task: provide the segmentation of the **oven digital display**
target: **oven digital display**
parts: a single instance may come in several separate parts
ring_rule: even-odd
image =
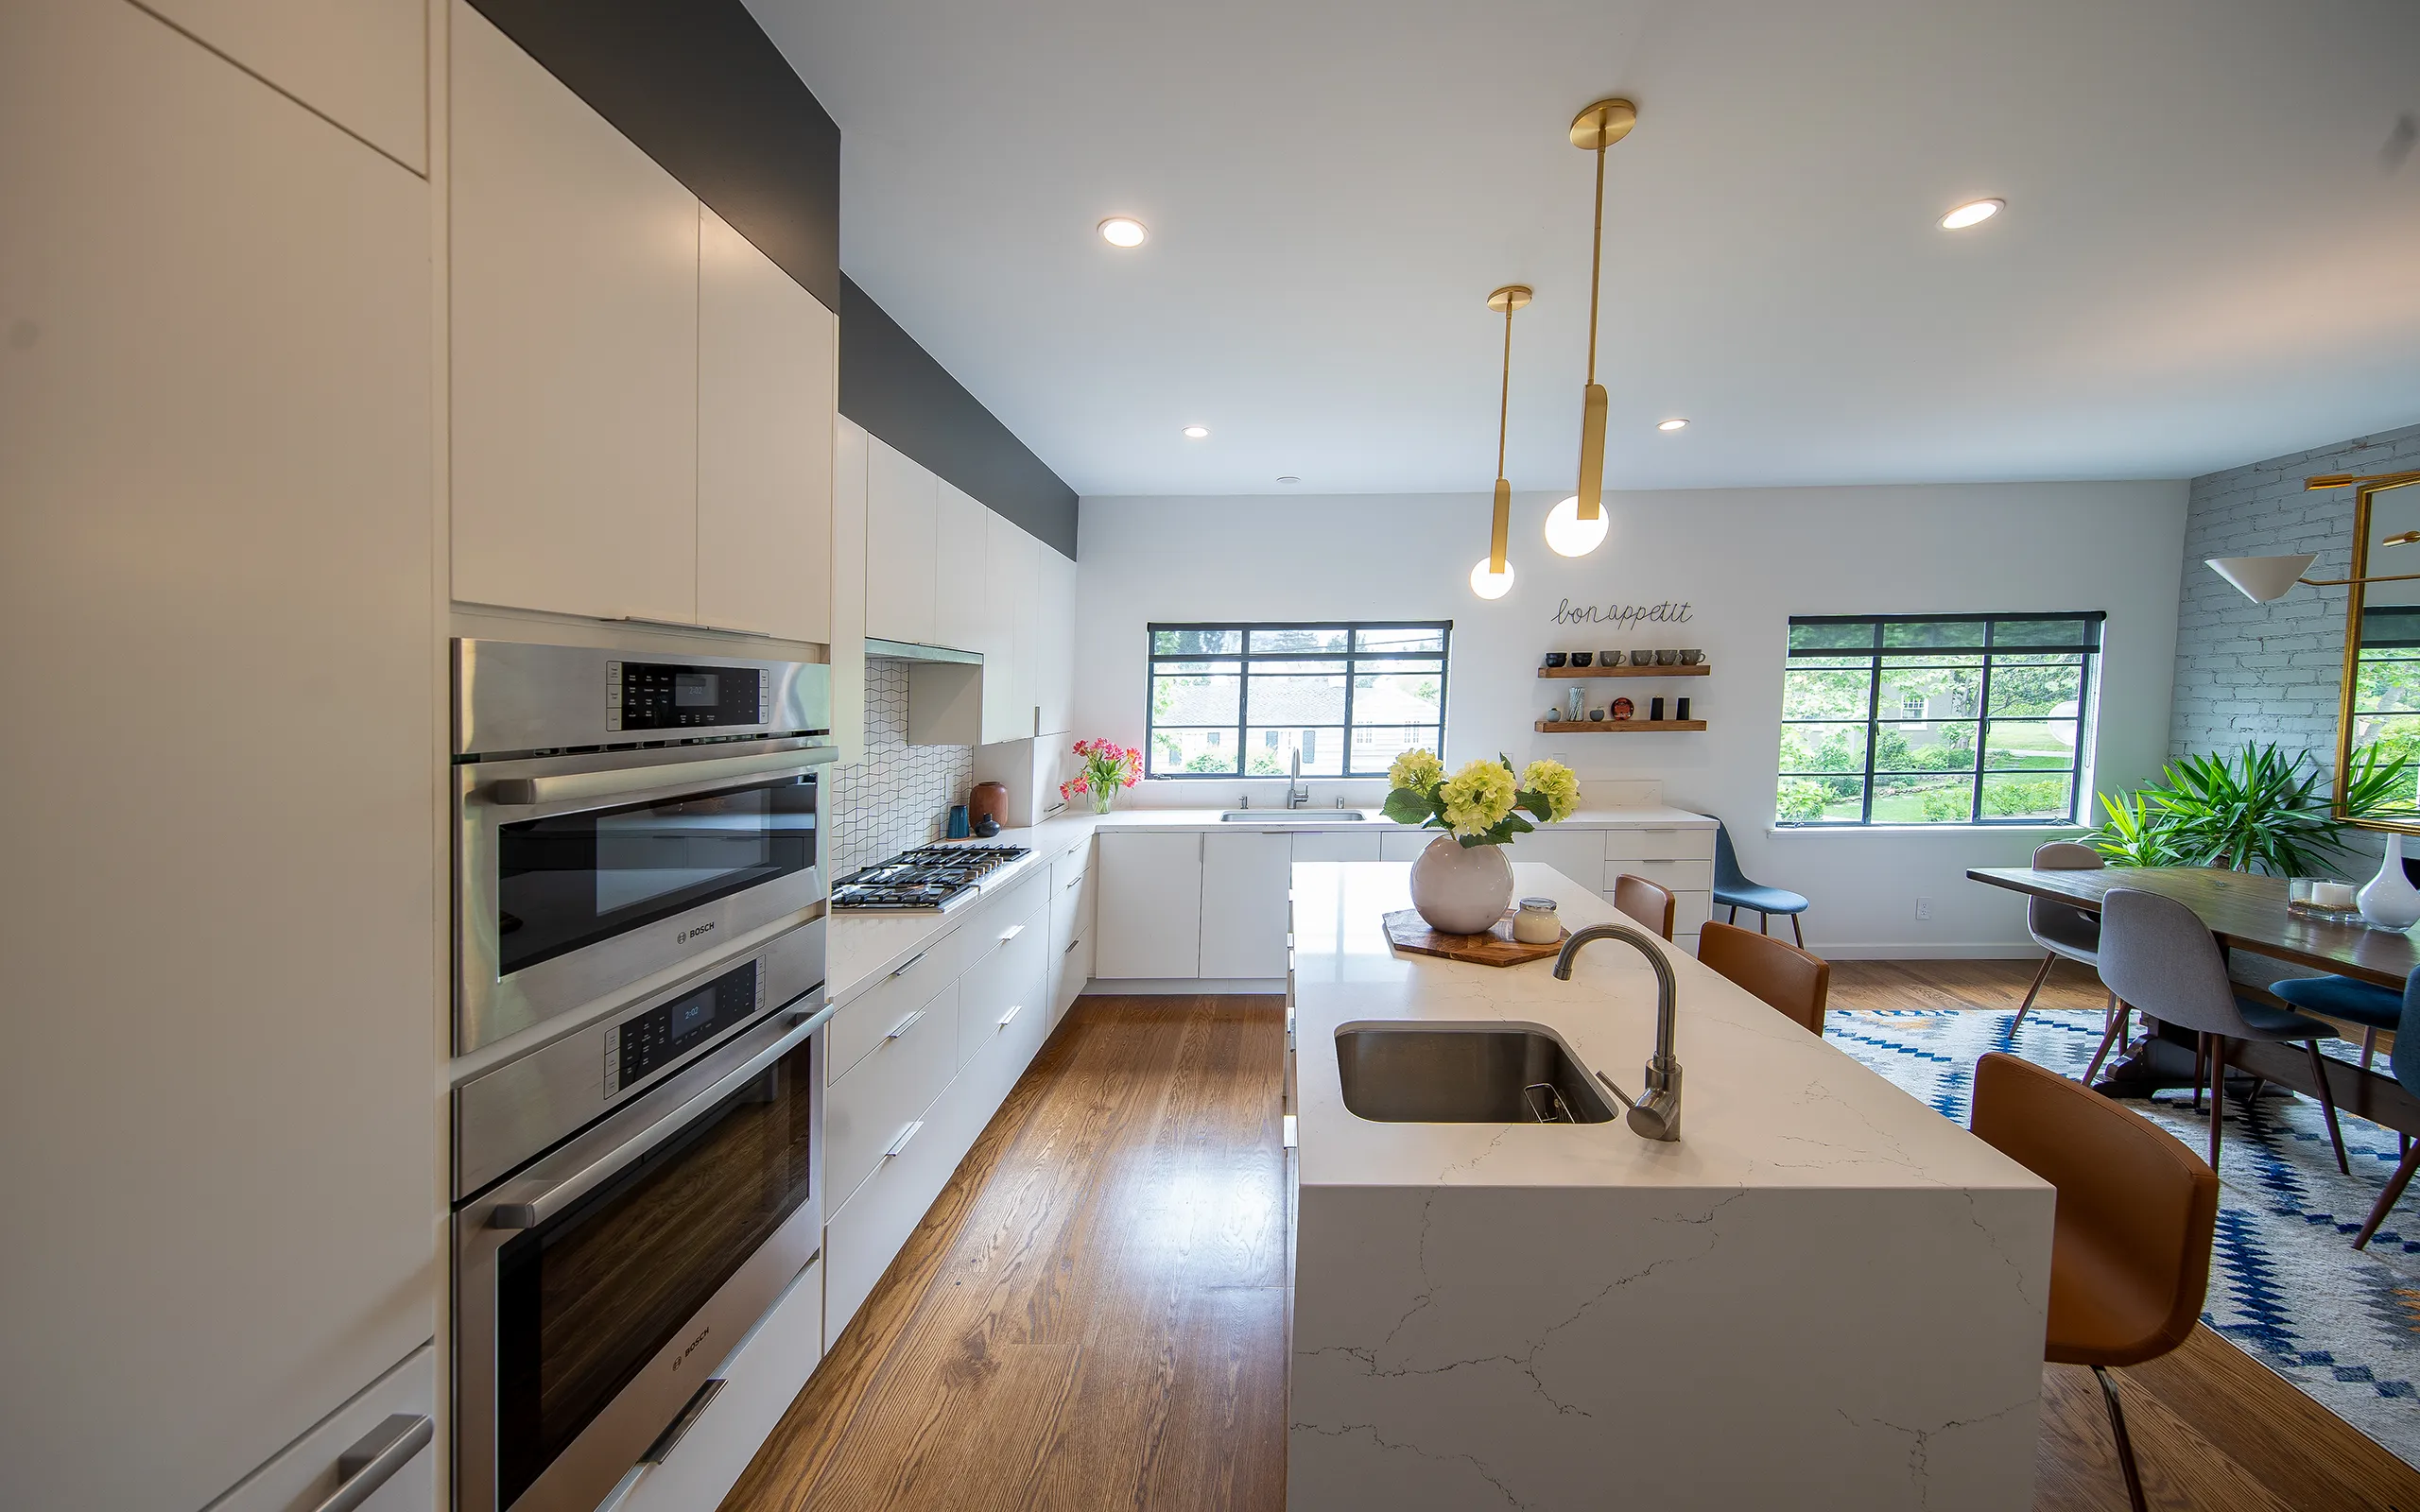
[[[762,1003],[759,963],[752,961],[683,996],[620,1023],[612,1039],[614,1078],[610,1093],[632,1086],[659,1068],[676,1061],[720,1032],[752,1018]]]
[[[765,722],[770,674],[761,670],[630,662],[617,664],[611,683],[621,731],[760,726]]]
[[[675,705],[678,709],[711,709],[718,707],[720,677],[714,673],[688,672],[676,674],[674,679]]]

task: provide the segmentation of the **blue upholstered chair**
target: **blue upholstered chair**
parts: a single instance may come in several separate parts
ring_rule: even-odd
[[[2420,971],[2415,971],[2407,980],[2401,998],[2400,1014],[2390,1063],[2394,1077],[2407,1091],[2420,1096]],[[2420,1141],[2406,1141],[2402,1158],[2356,1240],[2355,1248],[2364,1248],[2420,1168]]]
[[[1807,897],[1783,889],[1761,885],[1746,878],[1740,869],[1725,826],[1718,818],[1712,896],[1714,905],[1730,907],[1729,922],[1735,923],[1741,907],[1759,913],[1759,933],[1766,933],[1770,916],[1782,913],[1790,917],[1796,942],[1803,949],[1805,942],[1799,918],[1810,905]]]
[[[2365,1071],[2371,1064],[2379,1030],[2397,1031],[2409,989],[2389,988],[2338,974],[2319,977],[2289,979],[2272,984],[2270,989],[2282,1000],[2306,1012],[2361,1026],[2364,1031],[2360,1065]]]

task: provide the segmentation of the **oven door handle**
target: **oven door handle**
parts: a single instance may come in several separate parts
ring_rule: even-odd
[[[493,1211],[490,1226],[503,1229],[527,1229],[539,1227],[622,1171],[801,1044],[821,1028],[830,1015],[820,1012],[789,1029],[778,1039],[596,1160],[527,1201],[498,1204]]]
[[[563,801],[700,794],[769,776],[799,775],[837,758],[837,747],[816,746],[742,756],[581,773],[501,780],[487,785],[483,794],[493,804],[519,807]]]

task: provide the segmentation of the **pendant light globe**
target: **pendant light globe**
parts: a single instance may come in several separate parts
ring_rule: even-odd
[[[1476,595],[1484,600],[1495,600],[1504,597],[1512,588],[1515,576],[1512,562],[1508,559],[1501,574],[1491,572],[1491,558],[1483,557],[1474,565],[1469,577],[1470,587]]]
[[[1559,555],[1574,558],[1587,555],[1604,541],[1609,530],[1609,513],[1601,506],[1593,521],[1580,518],[1578,496],[1566,497],[1552,508],[1545,524],[1544,534],[1547,545]]]

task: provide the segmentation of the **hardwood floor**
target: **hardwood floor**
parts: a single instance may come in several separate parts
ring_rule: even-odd
[[[1167,1509],[1277,1512],[1284,1506],[1287,1181],[1277,1112],[1283,1022],[1274,998],[1083,998],[1046,1048],[724,1504],[726,1512]],[[2152,1506],[2253,1512],[2420,1512],[2420,1476],[2215,1334],[2202,1329],[2174,1355],[2118,1374]],[[2127,1502],[2097,1387],[2083,1369],[2048,1367],[2036,1475],[2036,1512],[2124,1512]],[[2014,1006],[2032,972],[2028,962],[1835,962],[1834,1006]],[[2044,991],[2049,1006],[2098,1008],[2102,999],[2087,972],[2060,967]]]

